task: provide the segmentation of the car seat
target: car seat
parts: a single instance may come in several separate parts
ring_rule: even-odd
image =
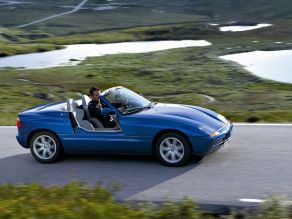
[[[88,110],[88,104],[91,100],[87,95],[83,95],[81,96],[82,100],[82,107],[89,121],[93,123],[97,128],[104,128],[104,125],[96,118],[92,118]]]
[[[79,108],[78,109],[78,104],[71,99],[70,98],[67,102],[67,109],[68,111],[73,113],[74,116],[79,127],[81,127],[87,130],[94,130],[94,128],[92,124],[87,120],[84,120],[84,110]]]

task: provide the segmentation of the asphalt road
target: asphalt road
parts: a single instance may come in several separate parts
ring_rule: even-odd
[[[259,199],[263,200],[272,195],[284,194],[291,198],[292,192],[292,125],[256,125],[236,124],[234,130],[231,142],[229,146],[199,160],[193,159],[188,166],[177,168],[165,167],[151,157],[135,156],[68,156],[60,162],[52,164],[40,164],[31,156],[29,150],[23,149],[15,139],[17,129],[13,127],[0,127],[0,183],[8,183],[38,182],[47,185],[62,185],[74,180],[86,182],[90,185],[100,184],[107,187],[117,184],[123,186],[121,190],[115,193],[115,197],[120,200],[127,200],[160,201],[166,197],[178,200],[186,196],[194,199],[201,203],[206,204],[242,206],[247,205]],[[243,203],[242,199],[253,199]]]

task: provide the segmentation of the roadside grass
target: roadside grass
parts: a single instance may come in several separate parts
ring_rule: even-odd
[[[153,219],[170,219],[174,218],[197,219],[208,219],[223,218],[234,219],[238,218],[273,219],[292,218],[291,204],[283,204],[286,199],[282,197],[271,197],[255,210],[251,211],[247,209],[243,211],[234,210],[223,214],[215,214],[211,212],[205,212],[201,210],[196,202],[186,197],[179,201],[174,201],[166,199],[160,203],[146,202],[141,202],[135,203],[134,201],[122,202],[118,202],[112,197],[115,191],[115,187],[107,188],[103,188],[99,183],[94,186],[89,186],[83,183],[72,182],[63,186],[50,186],[46,187],[36,183],[30,184],[4,184],[0,185],[0,218],[68,218],[72,219],[77,218],[130,218]]]
[[[17,113],[18,112],[10,113],[2,113],[1,111],[0,116],[0,122],[1,126],[7,126],[16,125]]]

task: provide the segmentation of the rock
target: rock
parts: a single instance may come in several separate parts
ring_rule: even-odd
[[[56,97],[52,94],[44,93],[34,93],[33,96],[37,98],[48,100],[52,100]]]

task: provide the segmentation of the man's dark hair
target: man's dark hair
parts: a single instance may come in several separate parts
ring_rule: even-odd
[[[95,91],[99,91],[101,90],[97,87],[91,87],[89,91],[89,94],[92,95],[93,95],[94,90]]]

